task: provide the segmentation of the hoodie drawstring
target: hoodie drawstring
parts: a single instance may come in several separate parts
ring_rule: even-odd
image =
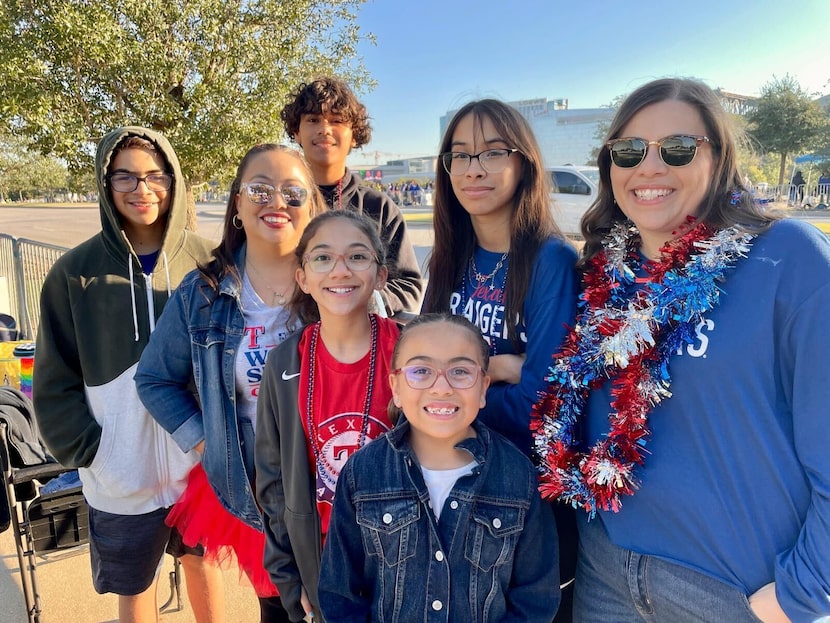
[[[167,290],[168,298],[172,295],[172,292],[170,284],[169,265],[167,256],[165,251],[162,250],[161,254],[164,262],[165,271],[166,279],[166,286]]]
[[[134,271],[133,266],[132,257],[128,252],[127,259],[129,274],[129,279],[131,286],[130,290],[131,298],[134,333],[134,338],[135,342],[138,342],[140,337],[139,334],[136,301],[134,283]]]
[[[155,309],[152,282],[152,275],[147,275],[142,273],[148,308],[149,328],[151,334],[155,329]],[[135,293],[135,288],[131,287],[131,299],[135,341],[138,342],[140,337],[139,334],[136,302]],[[168,299],[172,294],[171,283],[169,269],[169,262],[166,254],[163,250],[160,255],[163,260],[166,280],[166,288]],[[134,282],[134,269],[131,255],[128,257],[129,278],[132,285]]]

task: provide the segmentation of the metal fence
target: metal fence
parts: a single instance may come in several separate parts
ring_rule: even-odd
[[[778,186],[763,184],[752,185],[752,191],[760,201],[786,202],[790,207],[809,209],[826,209],[830,201],[830,184],[803,184],[799,185],[785,184]]]
[[[55,261],[68,250],[67,248],[26,239],[19,239],[7,234],[0,234],[0,307],[8,306],[8,310],[3,310],[15,317],[20,333],[20,338],[33,340],[36,336],[40,313],[40,292],[47,273]]]

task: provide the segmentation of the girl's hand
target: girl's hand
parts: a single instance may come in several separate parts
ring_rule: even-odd
[[[306,592],[305,588],[301,588],[301,605],[306,615],[304,619],[306,621],[313,621],[315,616],[313,610],[312,606]]]
[[[791,621],[781,608],[777,600],[775,593],[775,581],[764,586],[749,597],[749,603],[752,611],[759,619],[765,623],[791,623]]]
[[[522,367],[526,358],[525,354],[519,355],[509,354],[491,356],[488,370],[488,374],[493,382],[503,382],[517,385],[520,381]]]

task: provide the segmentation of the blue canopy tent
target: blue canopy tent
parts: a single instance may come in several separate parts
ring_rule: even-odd
[[[822,162],[826,160],[830,159],[830,155],[820,154],[810,154],[806,155],[798,156],[795,159],[795,164],[803,164],[807,163],[811,164]]]

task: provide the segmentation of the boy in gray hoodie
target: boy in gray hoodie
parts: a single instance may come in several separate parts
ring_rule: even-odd
[[[102,231],[60,257],[47,274],[41,294],[41,312],[33,386],[36,417],[46,446],[65,467],[78,468],[90,514],[90,547],[93,581],[96,591],[118,593],[120,622],[158,621],[155,580],[165,549],[182,560],[193,610],[199,622],[224,620],[223,586],[219,569],[204,563],[198,550],[185,547],[164,523],[167,512],[184,490],[187,474],[199,459],[195,453],[184,453],[147,412],[138,397],[133,378],[141,354],[169,296],[184,275],[209,258],[211,242],[185,230],[187,211],[185,183],[177,157],[168,141],[161,134],[139,127],[123,127],[106,134],[98,145],[95,163]]]

